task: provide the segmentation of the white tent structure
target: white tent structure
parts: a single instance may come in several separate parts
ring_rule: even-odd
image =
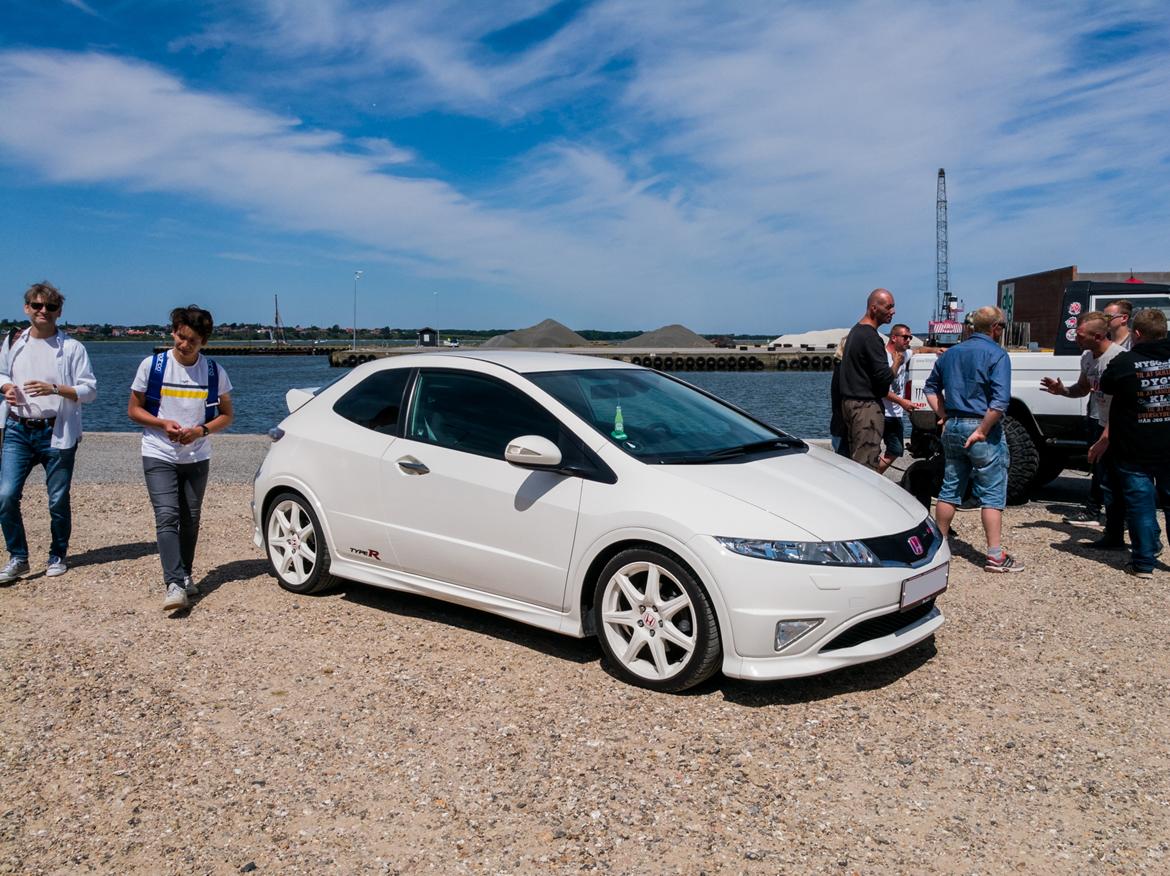
[[[806,347],[817,350],[835,349],[842,339],[848,334],[853,326],[849,327],[806,332],[795,334],[781,335],[768,344],[782,350],[787,346],[798,350]],[[916,336],[911,342],[911,348],[916,349],[924,345],[923,339]],[[888,327],[886,331],[878,330],[884,342],[889,340]]]
[[[818,350],[831,349],[835,348],[842,338],[847,335],[852,327],[849,327],[782,335],[770,342],[769,346],[780,348],[790,346],[795,349],[800,349],[804,346],[809,346]]]

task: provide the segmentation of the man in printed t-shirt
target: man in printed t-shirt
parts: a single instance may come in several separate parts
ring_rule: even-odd
[[[198,536],[201,506],[208,478],[211,452],[209,434],[226,429],[232,423],[231,382],[221,366],[199,353],[212,333],[213,321],[210,312],[193,305],[171,311],[173,349],[146,358],[140,365],[131,389],[127,415],[145,428],[141,442],[145,480],[155,514],[157,539],[166,590],[163,610],[187,608],[191,596],[200,592],[193,576],[193,563]]]
[[[1124,570],[1140,578],[1152,578],[1157,558],[1162,549],[1156,511],[1162,508],[1170,537],[1170,423],[1170,342],[1167,338],[1167,317],[1161,310],[1147,309],[1135,314],[1131,324],[1133,348],[1116,356],[1101,377],[1101,391],[1111,395],[1108,440],[1124,501],[1133,557]]]
[[[1124,505],[1114,482],[1111,456],[1108,451],[1108,432],[1110,397],[1100,390],[1100,378],[1113,358],[1123,352],[1123,348],[1109,339],[1108,333],[1109,315],[1093,310],[1079,316],[1076,341],[1083,351],[1080,362],[1080,376],[1075,384],[1066,387],[1059,378],[1041,378],[1042,387],[1051,394],[1073,398],[1088,397],[1087,412],[1087,427],[1090,447],[1089,456],[1092,467],[1089,500],[1084,509],[1064,517],[1064,522],[1097,528],[1101,526],[1100,516],[1102,504],[1106,509],[1104,537],[1088,546],[1103,549],[1123,549]]]

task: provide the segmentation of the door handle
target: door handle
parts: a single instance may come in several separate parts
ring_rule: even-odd
[[[397,464],[401,470],[408,474],[417,475],[421,475],[429,473],[429,468],[422,462],[411,456],[406,456],[397,460]]]

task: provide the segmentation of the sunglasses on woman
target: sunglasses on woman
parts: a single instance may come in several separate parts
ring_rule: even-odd
[[[54,313],[60,311],[60,305],[41,302],[30,302],[29,305],[35,311],[45,310],[49,313]]]

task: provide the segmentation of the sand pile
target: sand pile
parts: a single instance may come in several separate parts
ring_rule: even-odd
[[[633,338],[621,342],[620,346],[644,348],[704,348],[714,346],[711,342],[682,325],[678,324],[672,324],[642,334]]]
[[[590,342],[562,324],[552,319],[547,319],[536,325],[493,337],[481,344],[481,348],[508,348],[565,347],[588,346]]]

